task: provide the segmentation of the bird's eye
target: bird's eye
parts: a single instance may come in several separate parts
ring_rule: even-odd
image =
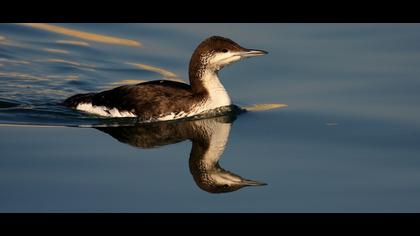
[[[222,49],[223,54],[224,53],[227,53],[228,51],[228,49]]]

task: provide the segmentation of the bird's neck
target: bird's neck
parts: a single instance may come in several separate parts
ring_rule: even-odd
[[[193,92],[197,94],[204,94],[206,98],[207,102],[211,109],[219,107],[231,105],[231,100],[226,90],[223,85],[220,81],[218,75],[217,70],[210,69],[206,68],[200,68],[196,71],[190,73],[190,82]]]

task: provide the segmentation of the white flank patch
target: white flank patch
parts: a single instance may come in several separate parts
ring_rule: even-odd
[[[179,119],[191,116],[188,114],[190,113],[186,113],[183,111],[178,113],[171,112],[170,114],[158,117],[159,118],[153,118],[147,121],[165,121]]]
[[[81,103],[77,105],[76,109],[79,110],[98,115],[102,116],[111,117],[136,117],[136,116],[133,112],[125,111],[119,111],[118,109],[114,108],[110,109],[104,106],[94,106],[90,103]]]

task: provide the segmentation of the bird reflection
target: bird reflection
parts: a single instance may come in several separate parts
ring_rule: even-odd
[[[189,168],[195,182],[203,190],[212,193],[220,193],[231,192],[247,186],[256,186],[267,185],[264,183],[246,179],[221,167],[218,162],[226,146],[232,124],[235,119],[237,114],[232,114],[212,118],[205,119],[152,123],[126,127],[102,127],[97,129],[110,135],[119,141],[135,147],[144,148],[153,148],[176,143],[186,140],[191,140],[192,147],[189,159]]]

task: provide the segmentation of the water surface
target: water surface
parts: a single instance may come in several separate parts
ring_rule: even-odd
[[[418,107],[420,83],[420,24],[57,24],[35,25],[0,24],[0,212],[420,212],[420,111]],[[119,85],[157,79],[188,81],[187,67],[190,55],[199,42],[211,35],[221,35],[232,39],[243,46],[269,51],[268,55],[240,62],[222,70],[220,76],[234,103],[241,106],[270,103],[289,104],[286,108],[262,111],[253,111],[234,116],[134,126],[132,120],[102,119],[56,105],[72,94],[108,89]],[[248,182],[237,189],[224,187],[224,181]],[[215,138],[221,142],[212,149],[206,143]],[[200,160],[206,162],[210,168],[199,169]]]

